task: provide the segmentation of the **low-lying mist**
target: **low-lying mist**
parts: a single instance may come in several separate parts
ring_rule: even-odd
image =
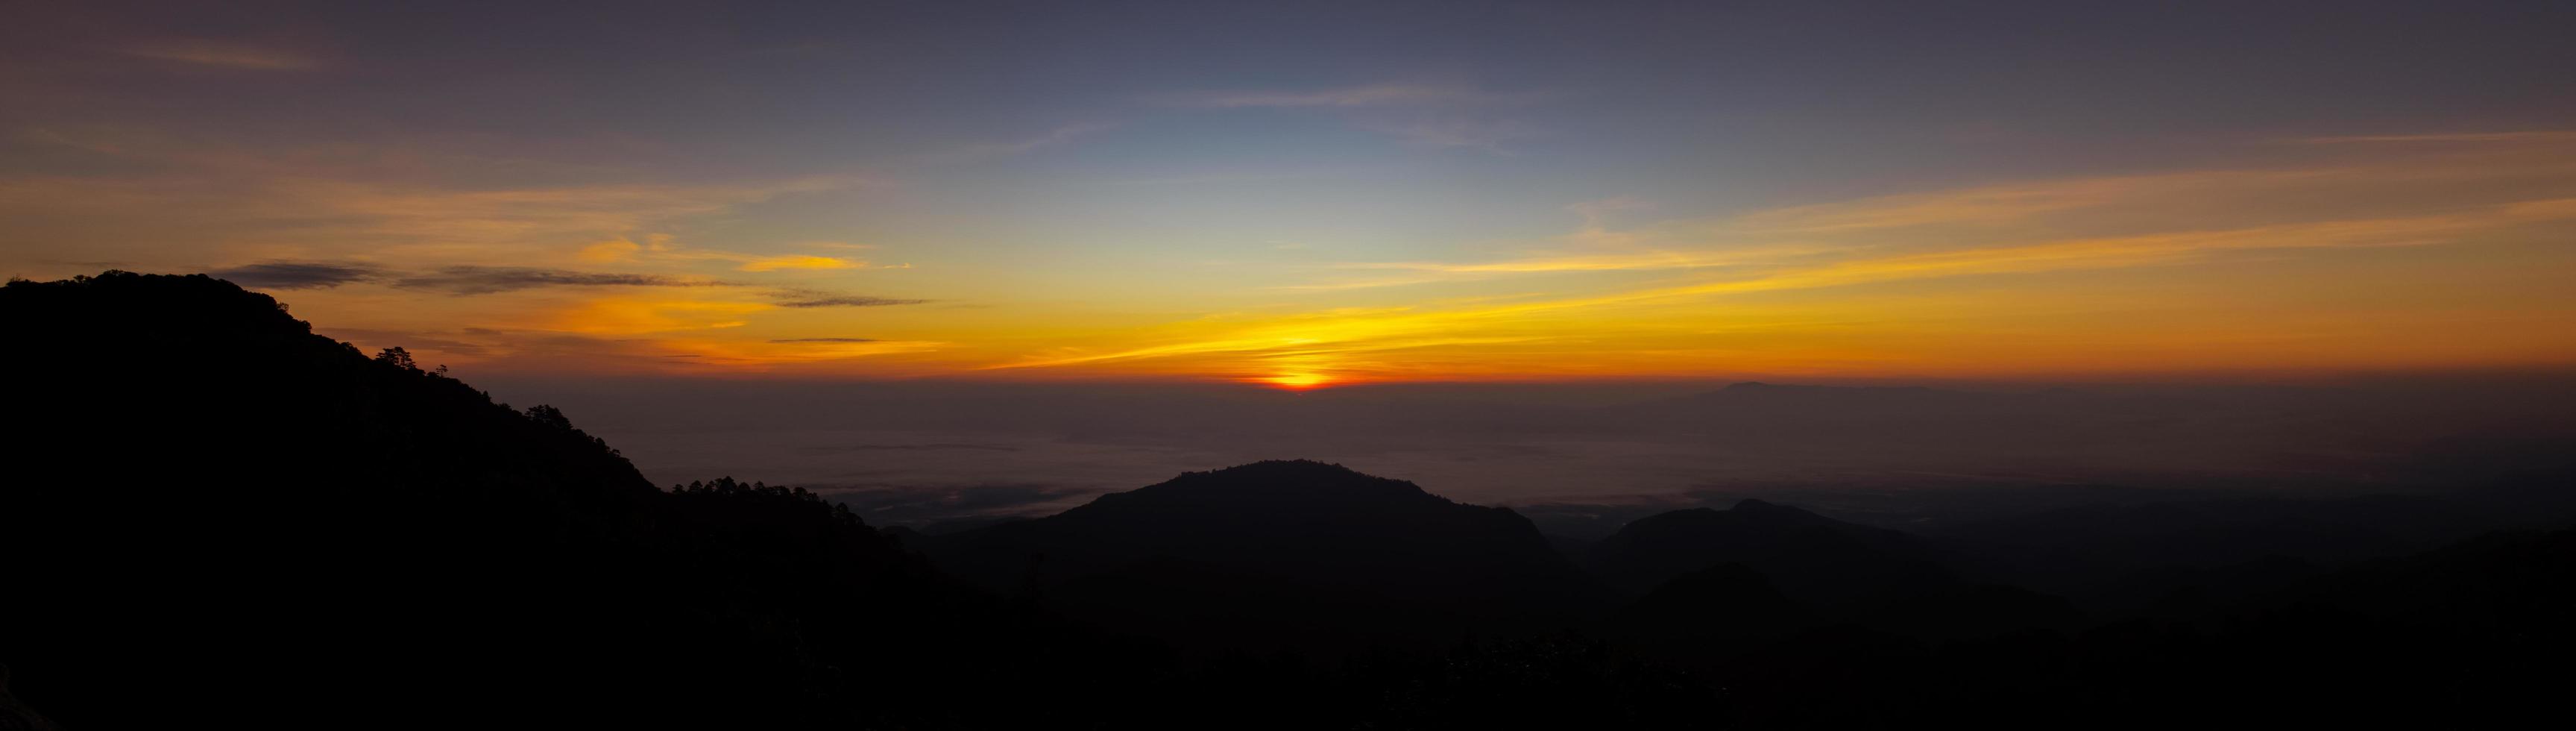
[[[2263,494],[2319,497],[2371,493],[2494,493],[2524,474],[2566,470],[2576,455],[2576,377],[2394,379],[2329,387],[2248,385],[1861,387],[1733,383],[1408,384],[1287,392],[1239,385],[506,379],[477,378],[504,402],[556,404],[619,449],[658,484],[726,475],[803,486],[854,506],[872,523],[934,531],[1051,512],[1179,474],[1266,459],[1309,458],[1410,481],[1458,501],[1515,507],[1555,535],[1590,539],[1651,512],[1759,498],[1802,505],[1861,522],[1917,528],[2074,504]]]

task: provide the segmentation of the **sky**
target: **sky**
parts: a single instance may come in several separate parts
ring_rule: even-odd
[[[492,377],[1240,382],[1296,389],[1371,383],[1769,378],[1816,380],[2294,379],[2344,374],[2563,369],[2576,358],[2576,21],[2570,3],[836,3],[165,4],[10,2],[0,60],[0,274],[45,280],[111,269],[210,273],[276,296],[327,335]]]

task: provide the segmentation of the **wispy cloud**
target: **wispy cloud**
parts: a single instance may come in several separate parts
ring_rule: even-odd
[[[879,339],[867,338],[839,337],[809,337],[805,338],[789,338],[773,339],[766,341],[772,343],[862,343],[879,342]]]
[[[1355,125],[1363,129],[1387,135],[1407,144],[1436,148],[1464,148],[1496,153],[1505,153],[1507,143],[1539,137],[1543,134],[1534,126],[1514,120],[1485,120],[1449,118],[1394,122],[1362,122]]]
[[[1063,145],[1113,129],[1115,125],[1100,123],[1083,123],[1061,126],[1037,135],[1021,139],[965,145],[950,149],[929,153],[924,157],[932,162],[955,163],[974,162],[1016,156]]]
[[[1537,257],[1485,262],[1373,262],[1336,264],[1335,268],[1359,270],[1383,269],[1462,274],[1508,274],[1640,270],[1692,269],[1778,262],[1788,258],[1816,253],[1825,249],[1794,246],[1777,246],[1721,251],[1659,250]]]
[[[1548,279],[1532,295],[1499,300],[1176,322],[1126,347],[1068,348],[995,364],[994,368],[1116,367],[1252,373],[1368,373],[1439,362],[1419,355],[1396,361],[1372,355],[1390,350],[1476,352],[1459,360],[1491,359],[1497,349],[1581,342],[1588,353],[1624,341],[1638,359],[1670,357],[1656,338],[1693,338],[1727,319],[1746,295],[1830,289],[1885,292],[1894,283],[2322,257],[2336,252],[2531,240],[2564,233],[2576,213],[2576,157],[2553,136],[2519,136],[2506,149],[2273,170],[2219,170],[2017,183],[1756,211],[1712,221],[1666,222],[1627,232],[1608,230],[1605,213],[1639,208],[1627,201],[1580,206],[1584,229],[1557,241],[1560,251],[1490,261],[1345,263],[1338,270],[1402,270],[1408,275],[1308,285],[1318,290],[1500,277],[1629,271],[1633,276]],[[1974,298],[2009,301],[2016,287],[2046,287],[2053,279],[1992,279]],[[1940,306],[1917,298],[1915,308]]]
[[[650,238],[650,244],[641,244],[624,237],[600,241],[584,246],[576,254],[582,261],[602,263],[633,260],[648,249],[657,252],[668,251],[670,247],[668,235],[656,234]]]
[[[2576,131],[2556,130],[2516,131],[2338,136],[2304,138],[2298,141],[2314,144],[2389,143],[2504,143],[2567,142],[2576,141]]]
[[[834,269],[846,269],[866,266],[867,262],[841,258],[811,255],[779,255],[754,258],[742,262],[738,269],[747,272],[763,272],[792,269],[803,270]]]
[[[651,234],[641,244],[625,236],[581,246],[576,255],[582,261],[596,263],[629,262],[720,262],[733,264],[735,270],[746,272],[767,272],[785,270],[827,270],[869,268],[871,263],[861,259],[805,254],[755,254],[685,247],[668,234]],[[860,249],[865,247],[853,245],[840,245],[834,248]]]
[[[863,307],[891,306],[920,304],[930,301],[925,299],[909,299],[848,295],[832,295],[816,293],[798,293],[779,300],[776,304],[781,307],[792,308]]]
[[[135,44],[118,49],[127,55],[164,61],[231,69],[262,71],[296,71],[317,68],[320,62],[308,56],[277,49],[227,42],[203,40],[177,40]]]
[[[1161,100],[1171,105],[1222,108],[1305,107],[1355,108],[1362,107],[1487,106],[1527,104],[1545,99],[1547,95],[1536,92],[1500,92],[1465,86],[1397,83],[1382,83],[1360,86],[1315,90],[1285,91],[1213,91],[1168,95]]]
[[[779,184],[736,186],[614,185],[553,188],[457,191],[320,184],[290,183],[275,191],[284,197],[271,210],[299,204],[308,205],[308,220],[332,216],[370,220],[362,230],[383,235],[419,236],[472,241],[527,241],[589,233],[633,231],[670,218],[712,213],[787,193],[832,189],[838,184],[827,179],[806,179]]]
[[[1569,207],[1584,218],[1582,227],[1527,255],[1484,261],[1348,262],[1332,269],[1422,271],[1426,276],[1317,283],[1315,289],[1390,286],[1517,274],[1736,268],[1758,271],[1865,260],[1919,257],[1923,263],[1968,252],[2053,251],[2071,242],[2189,242],[2188,247],[2215,251],[2349,241],[2374,231],[2403,239],[2486,225],[2508,225],[2550,205],[2551,194],[2576,195],[2576,135],[2519,134],[2487,140],[2502,143],[2497,151],[2277,169],[2215,170],[2022,182],[1758,210],[1721,219],[1666,221],[1626,230],[1608,225],[1608,213],[1643,209],[1631,198],[1588,202]],[[2558,180],[2558,186],[2533,188],[2534,181]],[[2191,222],[2196,230],[2175,231],[2178,222]],[[2541,195],[2526,202],[2505,197]],[[2413,209],[2426,215],[2389,215]]]
[[[1222,109],[1311,109],[1337,112],[1353,127],[1393,138],[1405,144],[1432,148],[1480,150],[1491,153],[1506,153],[1506,143],[1542,136],[1539,128],[1519,120],[1496,117],[1503,109],[1537,103],[1550,95],[1532,91],[1495,91],[1464,85],[1408,83],[1381,83],[1359,86],[1313,90],[1209,91],[1167,95],[1158,100],[1166,105]]]
[[[870,359],[933,351],[946,347],[948,343],[936,341],[858,339],[791,339],[786,342],[731,340],[707,338],[673,338],[657,341],[658,347],[700,357],[707,365],[732,368],[764,369],[813,364],[824,364],[866,358]]]
[[[1587,228],[1601,228],[1606,226],[1611,215],[1616,213],[1646,210],[1653,208],[1653,203],[1640,198],[1625,196],[1619,196],[1575,203],[1567,206],[1566,209],[1579,215]]]
[[[525,258],[532,247],[579,247],[584,261],[615,261],[658,249],[658,241],[610,243],[667,229],[670,224],[783,197],[854,189],[870,183],[854,176],[822,175],[746,182],[638,183],[626,182],[498,187],[432,182],[473,178],[465,175],[424,175],[417,151],[340,145],[257,149],[144,133],[68,132],[46,129],[23,132],[22,139],[139,163],[126,175],[24,175],[0,177],[0,214],[43,213],[50,218],[127,217],[118,229],[130,236],[184,238],[204,246],[231,248],[270,259],[308,259],[361,251],[394,264]],[[148,219],[125,216],[137,209],[154,211]],[[426,157],[444,161],[458,157],[440,151]],[[549,170],[571,176],[582,170]]]
[[[739,328],[749,324],[748,316],[775,308],[768,303],[716,298],[705,299],[659,294],[607,296],[585,299],[568,309],[555,312],[542,326],[548,330],[596,335],[642,335],[687,331]]]
[[[2188,263],[2238,251],[2415,246],[2449,243],[2474,234],[2517,225],[2576,219],[2576,198],[2512,203],[2450,214],[2394,218],[2369,218],[2232,229],[2069,240],[2022,246],[1980,248],[1880,258],[1864,258],[1748,279],[1633,292],[1606,301],[1838,286],[1885,281],[1985,274],[2011,274]]]
[[[653,230],[672,220],[711,214],[789,193],[829,189],[833,183],[817,180],[742,186],[609,185],[518,189],[461,190],[302,178],[235,179],[209,176],[162,179],[43,177],[0,180],[0,211],[27,210],[63,215],[154,210],[157,216],[136,225],[219,244],[241,239],[276,251],[288,245],[307,251],[362,249],[394,257],[391,247],[410,247],[448,259],[522,257],[535,246],[572,246],[607,235]],[[615,251],[599,247],[584,252],[595,260],[615,260]]]

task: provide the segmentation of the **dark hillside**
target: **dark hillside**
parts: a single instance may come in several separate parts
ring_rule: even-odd
[[[618,453],[545,406],[519,411],[391,352],[373,358],[313,333],[270,298],[209,278],[112,273],[58,283],[13,282],[0,291],[0,372],[19,431],[0,498],[0,552],[13,559],[0,646],[19,698],[71,728],[176,727],[203,720],[206,709],[257,706],[277,725],[510,718],[549,725],[796,725],[917,712],[856,701],[929,688],[917,673],[1011,634],[999,607],[946,584],[846,511],[801,492],[721,481],[668,494],[653,488]]]

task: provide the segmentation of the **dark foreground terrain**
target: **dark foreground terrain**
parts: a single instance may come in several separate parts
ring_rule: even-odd
[[[660,489],[552,407],[512,408],[395,350],[371,356],[312,332],[271,299],[210,278],[115,274],[0,288],[0,373],[17,426],[0,495],[0,661],[10,669],[0,728],[365,727],[1020,728],[1728,728],[1912,726],[1935,723],[2064,727],[2337,723],[2474,726],[2553,716],[2575,672],[2576,532],[2560,512],[2571,471],[2546,463],[2446,495],[2080,505],[1909,535],[1762,501],[1652,515],[1586,546],[1554,544],[1513,510],[1452,503],[1415,485],[1309,461],[1274,461],[1183,475],[1047,517],[934,535],[880,529],[804,491],[722,479]]]

